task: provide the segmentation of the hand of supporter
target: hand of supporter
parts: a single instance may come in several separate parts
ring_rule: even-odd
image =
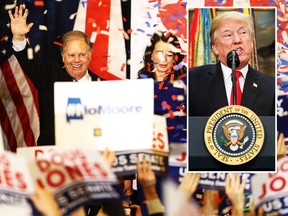
[[[129,207],[136,210],[135,216],[142,216],[141,207],[138,205],[134,204]]]
[[[16,6],[15,11],[13,16],[11,9],[8,12],[11,22],[11,30],[13,35],[13,39],[16,41],[23,41],[25,37],[25,33],[26,35],[30,30],[33,25],[33,23],[28,24],[26,23],[28,14],[28,9],[25,9],[24,11],[23,5],[20,5],[20,7]]]
[[[244,215],[245,196],[244,191],[245,186],[246,182],[246,179],[243,178],[241,183],[240,181],[240,176],[239,174],[231,173],[226,176],[226,178],[225,191],[227,196],[231,202],[232,204],[232,215],[237,215],[239,216]]]
[[[278,131],[277,133],[278,137],[277,142],[277,160],[281,160],[280,159],[286,156],[286,151],[285,138],[283,133],[280,133],[280,135]]]
[[[154,172],[152,169],[151,163],[144,159],[142,163],[142,165],[138,160],[137,163],[137,178],[143,189],[143,191],[147,200],[152,199],[154,199],[158,197],[156,190],[156,177]]]
[[[203,202],[203,206],[201,210],[203,215],[219,215],[218,210],[219,205],[218,201],[219,197],[219,191],[214,189],[205,189],[204,192]]]
[[[43,189],[38,186],[36,188],[36,194],[30,196],[30,198],[37,209],[45,216],[61,216],[60,210],[57,204],[54,196],[52,192],[48,191],[47,189]]]
[[[190,198],[195,191],[198,185],[200,178],[200,173],[185,173],[184,177],[180,185],[179,186],[178,191],[185,195],[187,197],[185,198]]]
[[[71,215],[72,216],[86,216],[86,215],[84,207],[79,207],[79,208],[73,211]]]
[[[133,193],[133,180],[128,179],[124,179],[126,180],[123,180],[123,185],[124,189],[123,189],[125,197],[126,195],[127,197],[132,195]]]
[[[103,157],[106,162],[109,166],[110,167],[112,167],[113,163],[115,159],[115,152],[113,151],[111,151],[107,149],[105,149],[102,154]]]

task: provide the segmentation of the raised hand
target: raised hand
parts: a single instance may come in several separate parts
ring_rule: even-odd
[[[102,154],[103,157],[106,162],[110,168],[111,168],[114,162],[115,158],[115,152],[113,151],[108,150],[110,149],[105,149]]]
[[[231,173],[226,176],[226,184],[225,191],[227,196],[231,202],[232,204],[232,215],[237,215],[241,216],[244,215],[243,210],[244,212],[245,198],[244,190],[246,182],[246,179],[243,178],[241,183],[240,181],[240,175],[235,173]]]
[[[184,177],[180,185],[179,186],[178,191],[181,191],[184,195],[185,193],[186,198],[191,198],[192,195],[195,191],[198,185],[200,178],[200,173],[185,173]]]
[[[13,35],[13,39],[16,41],[23,41],[25,38],[25,34],[27,34],[30,30],[33,25],[33,23],[28,24],[26,23],[28,14],[28,9],[24,9],[23,5],[20,5],[20,7],[16,6],[14,15],[13,15],[11,10],[8,11],[11,23],[11,30]],[[23,12],[24,10],[24,14]]]
[[[35,206],[43,215],[48,216],[60,216],[62,215],[54,197],[53,193],[45,189],[43,189],[38,186],[36,186],[36,192],[35,194],[30,196],[30,198]]]
[[[141,164],[138,160],[137,163],[137,178],[143,189],[143,191],[147,200],[153,199],[158,197],[156,190],[156,177],[154,172],[152,169],[152,165],[145,158]]]
[[[279,160],[284,157],[286,156],[286,151],[285,138],[283,133],[281,133],[277,132],[278,137],[277,142],[277,160]]]

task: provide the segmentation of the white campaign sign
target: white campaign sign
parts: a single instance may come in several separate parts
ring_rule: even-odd
[[[155,150],[163,151],[168,153],[169,151],[169,145],[168,138],[167,127],[166,118],[162,116],[158,115],[154,115],[154,121],[153,138],[152,149]]]
[[[287,158],[283,158],[277,162],[277,169],[278,169],[277,173],[266,173],[256,174],[251,178],[252,188],[254,198],[254,202],[256,207],[259,205],[272,200],[279,198],[284,197],[288,195],[288,160]]]
[[[151,138],[150,144],[144,148],[140,149],[136,149],[131,148],[124,151],[117,151],[115,160],[112,169],[114,173],[120,176],[130,175],[136,173],[136,165],[138,159],[141,163],[145,159],[151,162],[152,166],[152,170],[156,172],[156,174],[161,173],[167,174],[167,170],[169,151],[169,147],[167,129],[166,118],[158,115],[154,115],[153,140]],[[138,140],[135,143],[136,146],[138,144]]]
[[[30,161],[29,164],[30,171],[33,175],[34,182],[41,187],[43,187],[54,193],[56,200],[63,215],[67,215],[77,208],[96,200],[120,200],[122,195],[121,194],[122,190],[116,177],[104,160],[100,154],[100,153],[95,150],[67,149],[50,149],[44,149],[44,153],[38,154],[37,157]],[[29,156],[28,152],[22,151],[22,153],[27,153],[26,156]],[[32,154],[36,152],[31,149]]]
[[[72,82],[56,83],[54,87],[55,117],[55,126],[56,146],[70,147],[93,148],[99,150],[109,149],[115,151],[151,148],[152,137],[153,133],[154,93],[153,79],[140,79],[138,80],[127,80],[79,83]]]
[[[1,178],[0,185],[0,215],[19,215],[19,213],[24,214],[32,211],[30,206],[27,200],[29,196],[35,192],[34,184],[29,171],[27,162],[24,157],[9,152],[5,152],[0,154],[0,173],[1,171],[0,180]]]
[[[31,147],[18,147],[17,150],[17,155],[21,155],[25,157],[28,161],[35,160],[35,158],[36,158],[51,151],[56,151],[54,150],[59,149],[59,147],[53,146],[35,146]]]
[[[184,167],[186,167],[187,161],[186,153],[187,151],[187,144],[185,143],[171,143],[170,146],[170,147],[169,166]]]

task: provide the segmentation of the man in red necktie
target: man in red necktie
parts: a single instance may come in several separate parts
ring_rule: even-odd
[[[213,64],[190,68],[188,78],[189,76],[189,116],[210,116],[217,110],[222,107],[229,105],[233,105],[233,100],[231,101],[232,82],[231,79],[231,70],[226,63],[227,55],[231,50],[235,50],[239,57],[239,65],[235,70],[241,72],[241,76],[235,80],[238,84],[238,100],[237,104],[244,106],[252,110],[259,116],[274,116],[275,112],[275,77],[266,75],[261,72],[254,69],[248,64],[253,50],[254,31],[253,18],[249,15],[234,11],[221,12],[213,19],[210,31],[211,45],[212,50],[218,61],[218,64]]]

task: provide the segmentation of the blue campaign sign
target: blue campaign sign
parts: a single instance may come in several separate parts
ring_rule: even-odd
[[[282,133],[284,134],[285,138],[286,142],[288,138],[288,126],[287,128],[288,120],[288,100],[287,95],[283,92],[278,91],[277,108],[277,130]]]

